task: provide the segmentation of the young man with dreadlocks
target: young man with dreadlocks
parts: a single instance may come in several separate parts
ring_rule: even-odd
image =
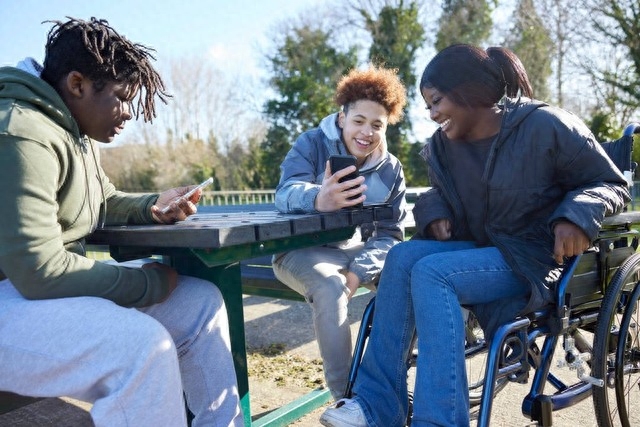
[[[167,100],[163,82],[151,64],[151,49],[128,41],[102,20],[85,21],[71,18],[65,22],[55,21],[48,37],[43,68],[30,58],[15,67],[0,67],[0,216],[3,221],[0,238],[0,389],[28,396],[68,396],[93,403],[91,414],[96,426],[183,426],[187,424],[183,394],[194,417],[192,426],[243,425],[230,346],[226,310],[219,290],[209,282],[181,275],[165,264],[151,263],[135,268],[93,261],[85,256],[84,237],[103,224],[173,223],[193,214],[201,192],[185,203],[171,203],[193,187],[179,187],[159,194],[131,195],[117,191],[99,165],[96,142],[111,142],[133,116],[149,121],[155,116],[154,99]],[[160,210],[167,205],[172,208],[165,214]]]

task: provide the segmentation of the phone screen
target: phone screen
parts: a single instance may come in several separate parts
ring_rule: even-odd
[[[330,159],[330,163],[331,173],[333,174],[340,170],[352,165],[356,166],[356,160],[355,156],[349,155],[331,155],[329,161]],[[344,177],[339,180],[339,182],[343,182],[357,178],[359,175],[357,168],[355,171]]]
[[[351,155],[331,155],[329,159],[331,172],[332,174],[347,167],[352,165],[356,166],[356,160],[355,156]],[[358,177],[359,173],[357,169],[355,171],[347,175],[339,180],[339,182],[349,181]],[[353,206],[355,208],[362,207],[362,203],[357,205]],[[350,198],[351,199],[357,198],[359,196],[355,196]]]

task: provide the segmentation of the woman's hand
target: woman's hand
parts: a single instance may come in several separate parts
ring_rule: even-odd
[[[449,219],[443,219],[434,220],[428,225],[427,229],[429,235],[433,236],[436,240],[441,241],[449,240],[451,237],[451,223]]]
[[[581,254],[589,248],[590,242],[587,236],[582,229],[570,221],[563,220],[557,222],[554,227],[553,230],[555,238],[554,251],[554,259],[559,264],[564,264],[564,257],[569,257]]]
[[[325,172],[321,187],[315,201],[315,209],[320,212],[329,212],[338,210],[342,208],[354,206],[364,202],[366,198],[364,192],[367,187],[363,184],[366,179],[362,176],[340,183],[339,180],[350,173],[356,170],[356,166],[350,166],[344,169],[337,171],[332,176],[328,160],[326,163]],[[356,197],[353,199],[349,198]]]

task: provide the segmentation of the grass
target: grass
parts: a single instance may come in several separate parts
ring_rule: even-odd
[[[314,359],[310,360],[300,356],[287,354],[285,344],[280,343],[276,343],[265,347],[249,349],[247,354],[249,378],[256,378],[262,380],[271,382],[278,387],[298,387],[307,388],[311,390],[320,387],[324,382],[324,377],[321,359]]]

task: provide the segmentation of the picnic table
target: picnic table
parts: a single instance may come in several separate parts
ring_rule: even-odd
[[[170,225],[143,225],[109,226],[94,232],[87,241],[92,245],[108,245],[111,256],[119,262],[159,255],[181,273],[205,279],[215,283],[222,292],[228,310],[232,349],[246,426],[266,426],[287,425],[330,400],[329,389],[316,390],[254,421],[251,416],[242,295],[243,295],[240,261],[300,248],[320,245],[343,240],[350,237],[357,225],[393,217],[392,210],[389,205],[366,206],[360,209],[341,210],[336,212],[294,215],[280,213],[274,210],[250,210],[250,206],[244,204],[237,212],[227,207],[221,212],[209,211],[194,215],[185,221]]]

